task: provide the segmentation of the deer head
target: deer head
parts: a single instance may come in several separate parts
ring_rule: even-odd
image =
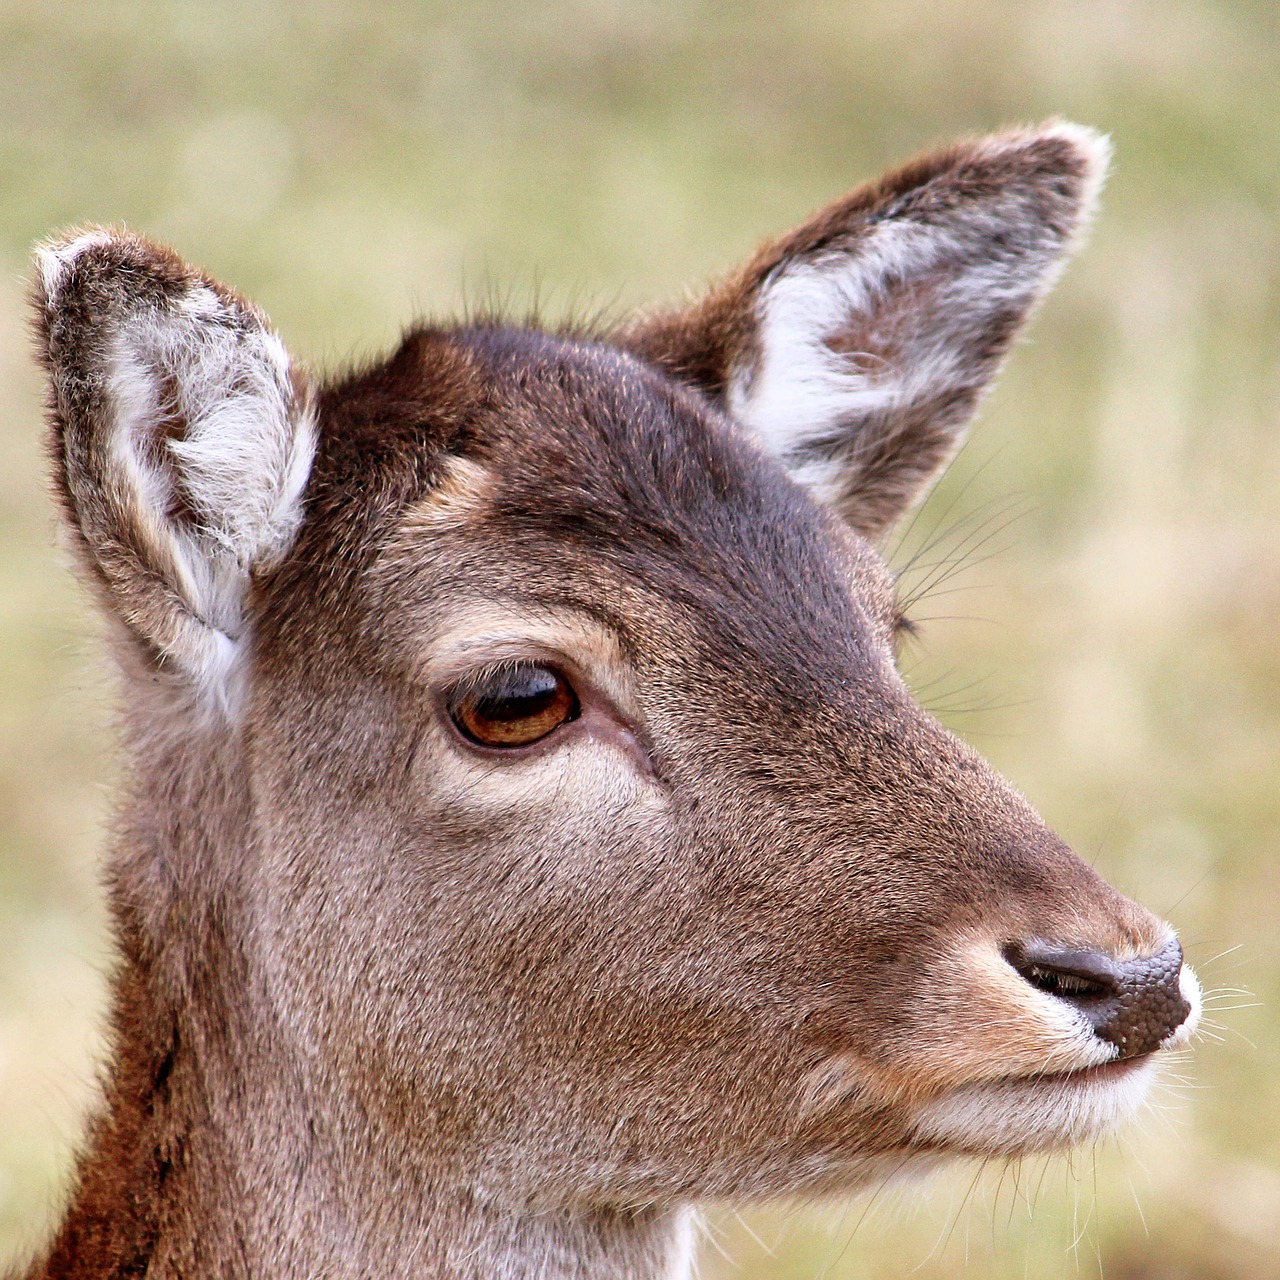
[[[1059,123],[955,144],[838,200],[693,303],[600,333],[542,333],[500,322],[415,327],[390,359],[322,383],[301,372],[255,307],[151,241],[95,229],[46,246],[36,287],[39,336],[51,381],[54,471],[83,572],[105,606],[124,676],[125,738],[131,769],[109,880],[125,964],[117,995],[117,1080],[60,1246],[90,1218],[109,1236],[127,1183],[153,1256],[204,1275],[236,1244],[257,1272],[488,1274],[655,1274],[680,1268],[677,1221],[695,1199],[835,1191],[945,1156],[1011,1156],[1096,1138],[1135,1110],[1165,1049],[1185,1041],[1198,1018],[1199,992],[1170,928],[1115,892],[1048,831],[1023,798],[915,703],[895,668],[896,585],[875,544],[945,466],[1019,327],[1053,280],[1094,204],[1106,150],[1087,130]],[[180,1149],[165,1175],[120,1153]]]

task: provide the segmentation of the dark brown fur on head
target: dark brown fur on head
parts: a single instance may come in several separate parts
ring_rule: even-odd
[[[132,767],[108,874],[121,953],[113,1066],[66,1220],[37,1275],[388,1274],[676,1277],[687,1267],[687,1207],[698,1199],[841,1190],[940,1155],[1009,1155],[1093,1137],[1137,1105],[1156,1049],[1186,1037],[1196,993],[1166,926],[1101,882],[985,763],[916,706],[894,667],[895,584],[872,544],[944,466],[1018,327],[1051,281],[1092,205],[1104,153],[1092,134],[1056,123],[948,147],[835,203],[690,306],[591,335],[550,335],[497,322],[415,329],[387,361],[313,387],[251,304],[141,237],[92,230],[43,251],[36,324],[50,378],[55,468],[65,516],[111,621],[128,692],[123,734]],[[573,713],[512,747],[475,740],[457,715],[467,691],[530,669],[556,681]]]

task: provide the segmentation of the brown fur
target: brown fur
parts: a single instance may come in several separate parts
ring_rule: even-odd
[[[912,1160],[1039,1149],[1087,1134],[1052,1127],[1098,1048],[1061,1000],[1035,989],[1006,950],[1031,938],[1122,959],[1161,949],[1167,927],[1113,891],[1047,831],[1023,799],[912,701],[893,665],[893,578],[857,531],[883,528],[938,468],[1042,282],[1036,266],[1018,314],[1000,312],[969,344],[965,390],[888,425],[864,421],[837,513],[815,501],[724,412],[725,379],[753,350],[759,290],[789,262],[856,252],[868,217],[956,218],[991,192],[1015,193],[1010,239],[1065,248],[1082,213],[1082,156],[1052,132],[940,151],[832,206],[692,307],[591,340],[492,324],[413,330],[391,359],[310,390],[295,369],[277,406],[281,433],[319,431],[296,531],[282,543],[275,523],[226,525],[250,551],[219,569],[244,597],[234,693],[215,703],[189,668],[203,651],[174,542],[216,558],[207,493],[165,442],[195,430],[190,414],[156,411],[148,455],[183,501],[150,511],[109,443],[122,418],[110,335],[187,322],[181,304],[202,281],[226,306],[192,336],[231,360],[258,358],[259,313],[149,242],[121,234],[58,246],[36,305],[52,390],[53,456],[65,514],[113,626],[127,694],[121,732],[130,771],[107,864],[119,955],[105,1099],[85,1143],[65,1220],[29,1277],[261,1275],[647,1277],[682,1274],[684,1220],[693,1201],[852,1189]],[[577,689],[584,712],[543,742],[501,759],[468,749],[450,729],[440,690],[488,653],[507,658],[555,661]],[[990,1087],[1004,1128],[947,1130],[930,1109]],[[852,326],[831,345],[835,355],[887,357]],[[904,324],[911,284],[889,292]]]

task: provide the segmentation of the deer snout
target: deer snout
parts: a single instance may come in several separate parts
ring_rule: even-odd
[[[1198,985],[1191,971],[1184,966],[1181,945],[1171,938],[1157,953],[1120,960],[1102,950],[1065,946],[1039,941],[1010,945],[1004,952],[1007,962],[1033,987],[1066,1003],[1084,1016],[1099,1039],[1117,1048],[1116,1061],[1140,1057],[1190,1033],[1192,1016],[1198,1005]]]

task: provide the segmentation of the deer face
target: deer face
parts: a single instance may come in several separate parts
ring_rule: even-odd
[[[1162,1050],[1187,1038],[1198,1014],[1198,991],[1169,928],[1098,880],[987,765],[916,705],[895,669],[895,581],[872,544],[945,462],[1018,325],[1052,277],[1090,203],[1102,157],[1089,135],[1056,125],[939,153],[829,208],[694,305],[591,340],[491,325],[415,331],[388,363],[311,391],[249,305],[143,240],[101,232],[47,250],[40,302],[67,506],[87,564],[122,624],[128,665],[165,687],[189,734],[226,740],[244,784],[246,929],[281,1020],[337,1091],[369,1118],[385,1159],[451,1169],[487,1193],[549,1204],[621,1204],[836,1188],[940,1154],[1012,1155],[1097,1137],[1136,1107]]]

